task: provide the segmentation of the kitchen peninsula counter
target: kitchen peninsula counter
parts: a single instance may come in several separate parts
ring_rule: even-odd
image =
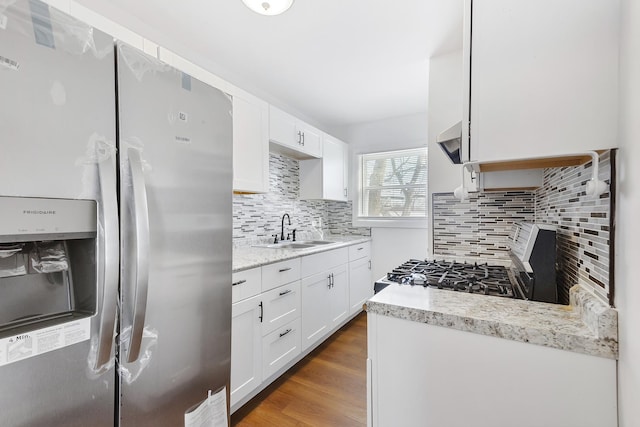
[[[474,333],[544,346],[616,360],[618,356],[617,325],[617,312],[598,300],[594,296],[578,285],[571,289],[571,302],[569,306],[465,293],[419,286],[411,286],[394,284],[389,286],[369,300],[366,305],[367,312]]]
[[[366,236],[340,235],[335,235],[331,234],[324,239],[335,243],[314,246],[314,247],[301,249],[273,248],[258,247],[249,245],[237,246],[233,248],[233,273],[286,260],[327,251],[370,241],[372,237]]]

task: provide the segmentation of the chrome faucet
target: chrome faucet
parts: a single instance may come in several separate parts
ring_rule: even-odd
[[[288,213],[285,213],[282,218],[281,225],[281,231],[280,240],[283,241],[285,240],[284,229],[284,222],[286,216],[288,219],[288,224],[290,227],[291,223],[290,217]]]

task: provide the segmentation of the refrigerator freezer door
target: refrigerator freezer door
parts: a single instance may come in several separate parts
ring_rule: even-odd
[[[98,200],[98,207],[102,206],[97,180],[97,147],[103,147],[102,156],[114,156],[115,122],[113,39],[62,14],[37,0],[12,2],[2,13],[6,18],[6,28],[0,30],[0,87],[2,98],[0,105],[0,195]],[[0,367],[0,424],[10,426],[112,427],[115,390],[114,369],[106,369],[102,374],[95,371],[95,342],[100,312],[92,318],[92,339]]]
[[[229,386],[231,330],[231,259],[232,129],[231,102],[227,95],[122,44],[118,49],[118,72],[119,136],[122,230],[135,230],[139,216],[131,206],[136,185],[126,153],[136,150],[142,161],[148,208],[149,243],[148,266],[148,286],[144,327],[139,344],[132,334],[133,319],[141,317],[138,312],[140,292],[136,292],[139,248],[132,232],[122,234],[120,396],[120,427],[144,426],[171,427],[183,425],[185,411],[206,398],[208,390]],[[126,362],[127,356],[137,355],[133,363]]]

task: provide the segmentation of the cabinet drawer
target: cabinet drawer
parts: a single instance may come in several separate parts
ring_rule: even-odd
[[[330,269],[338,265],[347,263],[348,261],[349,252],[347,247],[343,248],[337,249],[303,257],[301,261],[302,277],[307,277]]]
[[[293,259],[267,265],[262,267],[262,290],[263,292],[300,279],[300,258]]]
[[[263,338],[263,378],[268,378],[301,353],[301,336],[300,332],[301,324],[300,318],[298,318],[276,330]]]
[[[355,260],[370,256],[371,250],[370,242],[367,242],[355,245],[349,247],[349,261]]]
[[[238,272],[232,274],[232,302],[234,303],[258,294],[262,291],[262,280],[261,267]]]
[[[300,316],[301,299],[300,292],[300,282],[299,280],[262,293],[263,309],[262,335],[266,335],[281,327]]]

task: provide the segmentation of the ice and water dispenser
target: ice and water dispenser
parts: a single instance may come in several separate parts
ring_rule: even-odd
[[[76,318],[92,316],[96,311],[96,251],[97,223],[96,202],[89,200],[7,197],[0,196],[0,336],[70,321]]]

